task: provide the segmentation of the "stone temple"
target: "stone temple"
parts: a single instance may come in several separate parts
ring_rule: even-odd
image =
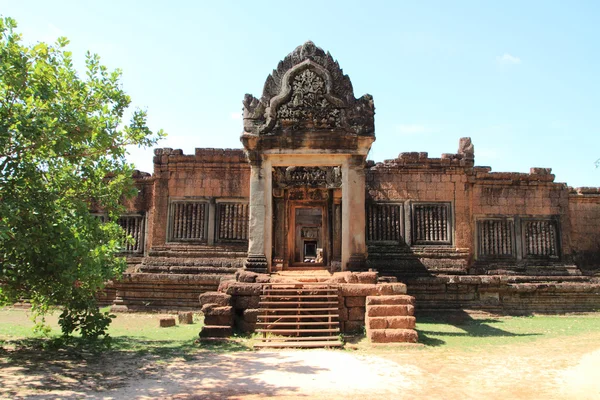
[[[458,151],[430,159],[427,153],[400,153],[397,158],[376,163],[367,159],[375,138],[374,99],[368,94],[356,97],[350,80],[330,54],[308,41],[284,58],[267,78],[260,98],[247,94],[243,101],[242,149],[198,149],[190,156],[169,148],[155,149],[153,174],[135,173],[139,196],[127,203],[128,212],[119,222],[137,241],[126,249],[130,268],[121,281],[110,284],[102,300],[119,310],[202,309],[212,330],[204,336],[225,336],[233,329],[263,331],[275,323],[268,323],[269,293],[281,292],[270,303],[281,303],[293,297],[311,296],[321,302],[334,295],[333,327],[344,332],[366,329],[373,341],[415,341],[413,305],[418,312],[471,309],[514,314],[589,311],[600,307],[600,188],[573,188],[555,181],[550,168],[531,168],[530,173],[493,173],[490,167],[476,166],[474,145],[469,138],[457,138]],[[293,326],[302,329],[300,322],[319,321],[310,314]]]

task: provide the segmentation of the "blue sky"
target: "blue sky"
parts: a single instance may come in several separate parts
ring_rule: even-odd
[[[574,186],[600,186],[600,170],[593,164],[600,156],[600,1],[563,1],[338,1],[266,2],[257,1],[100,1],[4,1],[0,1],[0,13],[16,19],[26,42],[53,41],[59,36],[69,37],[74,55],[82,65],[86,49],[99,54],[106,66],[123,69],[123,85],[136,107],[147,109],[151,128],[162,128],[170,135],[158,146],[180,148],[191,154],[195,147],[239,147],[241,101],[246,92],[260,97],[265,78],[283,57],[308,39],[332,54],[352,80],[356,97],[368,92],[374,96],[376,111],[376,140],[369,156],[376,161],[392,158],[405,151],[427,151],[432,158],[457,151],[459,137],[472,136],[477,165],[490,165],[494,171],[528,172],[530,167],[552,167],[558,181]],[[141,170],[152,171],[152,151],[132,149],[130,158]]]

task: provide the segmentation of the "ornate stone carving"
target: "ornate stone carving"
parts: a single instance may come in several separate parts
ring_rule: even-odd
[[[341,188],[341,167],[306,167],[296,166],[294,167],[273,167],[273,186],[277,188],[304,187]]]
[[[325,52],[309,41],[298,47],[283,60],[267,79],[260,100],[249,94],[244,97],[244,133],[252,135],[277,134],[287,131],[298,131],[303,129],[312,131],[337,130],[364,135],[374,135],[374,111],[373,98],[368,94],[359,99],[355,98],[350,80],[330,54]]]
[[[276,117],[275,129],[282,128],[290,128],[294,130],[303,129],[329,129],[340,128],[343,124],[344,109],[340,107],[336,107],[326,98],[326,85],[324,80],[309,68],[294,77],[290,99],[277,109]]]
[[[244,268],[247,270],[259,273],[267,273],[268,264],[265,254],[249,254],[244,264]]]

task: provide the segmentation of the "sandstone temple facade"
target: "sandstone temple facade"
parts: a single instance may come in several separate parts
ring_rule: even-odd
[[[308,41],[284,58],[267,78],[261,98],[246,94],[243,103],[242,149],[197,149],[191,156],[170,148],[155,149],[153,174],[136,173],[139,196],[127,203],[128,212],[119,222],[137,241],[126,249],[130,268],[122,281],[114,283],[104,299],[121,309],[165,309],[198,307],[198,294],[216,290],[221,283],[243,275],[253,283],[263,275],[295,277],[335,274],[357,282],[362,272],[376,272],[374,283],[404,282],[416,301],[417,311],[470,308],[512,313],[582,311],[599,308],[600,298],[597,272],[600,265],[600,190],[596,188],[572,188],[556,182],[549,168],[532,168],[530,173],[500,173],[475,164],[475,150],[470,138],[457,139],[458,151],[433,159],[426,153],[400,153],[397,158],[376,163],[367,159],[375,137],[374,102],[370,94],[356,98],[350,79],[330,55]],[[258,272],[250,279],[244,271]]]

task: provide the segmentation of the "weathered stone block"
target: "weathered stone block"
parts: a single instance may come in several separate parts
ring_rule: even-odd
[[[363,307],[350,307],[352,308],[348,308],[348,320],[351,321],[364,321],[365,315],[365,308]]]
[[[242,270],[238,270],[236,273],[236,280],[239,282],[252,283],[256,282],[256,278],[258,277],[258,274],[254,272]]]
[[[231,336],[233,334],[233,330],[231,326],[215,326],[205,325],[199,334],[200,338],[222,338]]]
[[[364,327],[364,321],[345,321],[347,322],[343,322],[343,330],[345,333],[349,333],[362,332]]]
[[[367,336],[370,341],[374,343],[416,343],[418,340],[418,335],[416,331],[411,329],[368,329],[367,332]]]
[[[366,305],[414,305],[415,300],[413,296],[405,295],[386,295],[382,296],[370,296],[366,298]]]
[[[203,306],[207,304],[214,304],[218,306],[229,306],[231,301],[231,296],[227,294],[218,292],[207,292],[200,295],[199,298],[200,306]]]
[[[341,284],[340,289],[342,296],[347,297],[364,297],[377,294],[377,289],[375,284]]]
[[[233,308],[230,306],[216,306],[212,304],[208,304],[202,307],[202,311],[205,316],[228,315],[232,315],[233,313]]]
[[[349,319],[348,316],[348,308],[344,307],[340,307],[339,312],[339,320],[342,321],[346,321]]]
[[[411,316],[396,316],[394,317],[371,317],[367,318],[366,323],[368,329],[415,329],[416,318]]]
[[[376,285],[377,294],[382,295],[392,295],[407,294],[407,288],[405,284],[401,283],[382,283]]]
[[[232,326],[233,322],[233,315],[229,314],[231,315],[209,315],[205,316],[204,320],[204,324],[206,325],[217,326]]]
[[[378,272],[361,272],[357,274],[356,274],[358,281],[358,283],[365,284],[373,284],[377,283],[378,276]]]
[[[233,299],[234,307],[239,310],[240,309],[255,309],[259,307],[260,297],[256,295],[250,296],[241,295],[239,296],[234,296]]]
[[[233,296],[236,295],[244,295],[249,296],[256,295],[260,295],[262,291],[262,284],[258,283],[249,283],[237,282],[229,285],[226,290],[226,293]]]
[[[178,315],[179,324],[193,324],[193,313],[191,312],[179,312]]]
[[[159,326],[164,328],[165,327],[171,327],[176,326],[176,321],[174,317],[168,317],[164,318],[160,318],[159,322]]]
[[[260,310],[258,309],[245,309],[242,314],[242,318],[244,321],[252,323],[256,323]]]
[[[366,297],[346,297],[345,300],[345,305],[348,307],[364,307],[365,305]]]
[[[366,307],[366,315],[369,317],[377,317],[400,316],[410,316],[414,315],[414,306],[410,305],[373,305]]]

